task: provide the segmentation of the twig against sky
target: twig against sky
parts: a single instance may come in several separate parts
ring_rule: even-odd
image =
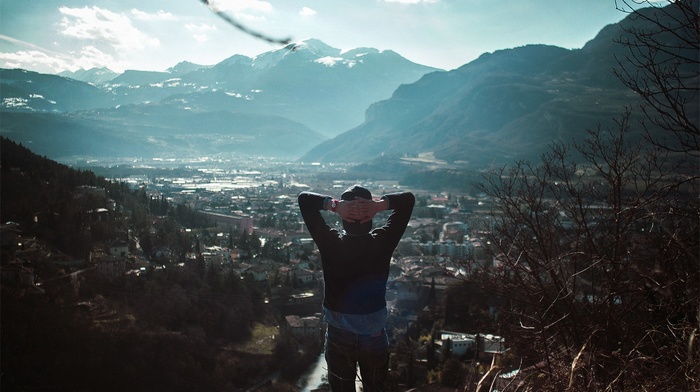
[[[291,42],[291,38],[285,38],[281,39],[273,38],[258,32],[252,30],[243,25],[233,18],[223,12],[219,10],[212,4],[207,0],[201,0],[206,6],[216,14],[227,22],[243,32],[247,34],[262,40],[275,44],[287,45]]]

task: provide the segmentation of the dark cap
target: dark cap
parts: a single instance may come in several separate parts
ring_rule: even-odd
[[[371,200],[372,198],[371,192],[367,189],[361,186],[357,185],[353,185],[347,189],[342,193],[341,198],[343,200],[351,201],[358,197],[366,199]]]

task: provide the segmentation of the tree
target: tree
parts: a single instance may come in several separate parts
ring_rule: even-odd
[[[440,381],[442,385],[453,388],[459,385],[460,381],[464,379],[464,370],[462,365],[456,358],[450,358],[441,365],[440,370]]]
[[[651,125],[659,127],[671,135],[668,140],[648,135],[651,142],[667,150],[691,154],[697,158],[700,150],[698,142],[699,131],[698,127],[700,56],[699,0],[662,1],[662,8],[657,1],[645,0],[616,0],[617,8],[630,14],[628,20],[621,23],[625,34],[617,40],[627,49],[625,55],[617,58],[618,68],[613,72],[627,87],[639,95],[643,101],[642,110]]]
[[[507,305],[503,307],[503,333],[525,364],[543,361],[544,369],[535,382],[537,390],[692,390],[700,379],[700,350],[695,338],[700,319],[700,264],[698,187],[700,183],[698,136],[698,40],[698,0],[679,0],[659,9],[652,1],[617,0],[618,7],[632,14],[623,22],[624,33],[619,40],[628,55],[618,57],[617,77],[644,100],[641,109],[646,120],[640,124],[631,123],[631,108],[622,115],[615,129],[589,131],[587,139],[568,145],[555,143],[538,164],[522,162],[493,171],[478,188],[493,199],[495,225],[489,239],[489,251],[498,263],[488,269],[487,282],[498,286]],[[630,136],[638,126],[646,137],[635,143]],[[634,10],[640,4],[652,6]]]
[[[577,390],[686,388],[698,380],[697,349],[690,338],[697,327],[700,274],[698,270],[698,219],[678,210],[678,206],[688,207],[694,203],[697,211],[697,194],[674,186],[677,175],[666,162],[668,156],[642,143],[627,143],[630,123],[628,113],[620,121],[618,130],[593,130],[584,142],[572,146],[584,159],[583,164],[572,161],[569,146],[555,144],[539,165],[519,162],[512,168],[502,168],[491,175],[479,188],[493,199],[495,227],[490,236],[490,251],[499,264],[489,270],[492,282],[498,282],[501,296],[506,299],[504,333],[517,352],[532,363],[544,360],[546,377],[541,389],[562,390],[568,386]],[[587,359],[584,364],[576,361],[584,352]]]

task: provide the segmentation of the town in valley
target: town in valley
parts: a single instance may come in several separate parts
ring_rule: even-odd
[[[346,188],[359,183],[371,190],[375,198],[388,193],[410,190],[416,195],[417,202],[408,228],[394,254],[387,288],[393,343],[410,334],[428,334],[432,340],[412,348],[417,359],[443,362],[450,357],[486,362],[507,351],[507,342],[492,330],[453,330],[418,327],[444,318],[445,293],[449,286],[464,281],[475,271],[492,264],[493,260],[483,249],[491,220],[488,200],[484,195],[443,192],[408,188],[395,180],[369,180],[351,177],[346,166],[315,163],[286,162],[258,157],[226,161],[208,158],[181,160],[173,159],[94,161],[82,159],[67,164],[83,167],[146,196],[150,201],[154,217],[148,238],[144,238],[128,224],[130,212],[122,205],[109,197],[105,189],[98,186],[79,186],[72,191],[75,202],[90,208],[84,212],[91,222],[128,228],[89,250],[85,258],[59,257],[22,232],[22,228],[10,222],[3,225],[3,248],[14,253],[16,260],[35,262],[3,265],[3,286],[16,287],[16,295],[51,295],[55,286],[78,293],[94,279],[103,282],[146,281],[172,270],[202,268],[219,276],[237,276],[259,291],[259,301],[252,305],[265,307],[267,334],[246,345],[274,346],[281,336],[292,336],[300,342],[300,350],[320,350],[324,329],[320,314],[323,295],[323,272],[317,250],[302,221],[295,197],[302,191],[309,190],[338,197]],[[207,223],[196,227],[179,226],[176,240],[157,235],[158,227],[177,206],[185,206]],[[110,323],[127,327],[135,322],[132,317],[92,300],[82,299],[80,304],[101,326]],[[492,321],[497,320],[496,299],[483,296],[479,301]],[[32,265],[43,264],[49,261],[54,268],[33,269]],[[326,220],[340,227],[338,218],[327,213]],[[47,218],[38,213],[34,222],[39,226]],[[387,216],[381,215],[375,218],[375,226]]]

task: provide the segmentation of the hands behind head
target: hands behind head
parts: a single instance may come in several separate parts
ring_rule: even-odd
[[[377,200],[373,200],[356,197],[355,200],[350,201],[344,200],[339,201],[335,211],[344,221],[365,223],[371,221],[376,214],[376,213],[385,209],[382,201]]]

